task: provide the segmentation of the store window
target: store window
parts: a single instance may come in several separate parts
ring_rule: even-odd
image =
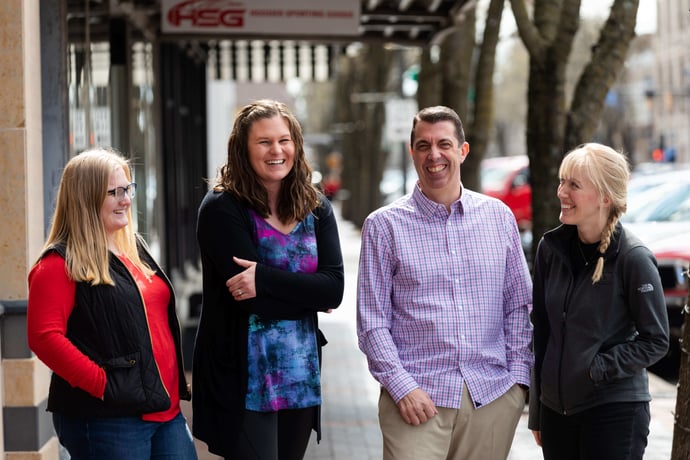
[[[70,157],[93,146],[107,146],[116,148],[132,160],[134,179],[138,185],[137,193],[133,207],[133,214],[137,220],[137,229],[148,242],[156,259],[160,261],[161,253],[160,229],[163,221],[160,188],[161,162],[158,154],[156,132],[156,86],[154,76],[154,46],[150,43],[138,41],[130,45],[127,72],[123,81],[119,81],[111,65],[110,46],[108,42],[84,43],[70,43],[68,49],[68,84]],[[128,103],[117,103],[122,94],[127,95]],[[121,127],[116,124],[124,119],[128,126]],[[123,117],[122,110],[128,111]]]

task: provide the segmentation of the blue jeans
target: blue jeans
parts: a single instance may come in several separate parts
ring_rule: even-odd
[[[541,432],[544,460],[642,460],[647,443],[650,420],[649,402],[624,402],[605,404],[568,416],[557,413],[542,405]]]
[[[170,460],[196,460],[197,456],[192,436],[182,412],[168,422],[153,422],[145,421],[138,417],[100,418],[80,418],[53,413],[53,422],[59,441],[69,452],[72,460],[147,460],[151,459]]]

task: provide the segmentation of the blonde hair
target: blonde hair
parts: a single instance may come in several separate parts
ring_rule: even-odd
[[[64,244],[66,249],[66,262],[68,277],[77,282],[88,282],[93,285],[104,284],[114,285],[109,270],[109,252],[106,232],[100,213],[103,203],[106,198],[109,178],[113,171],[121,167],[130,183],[132,179],[129,161],[112,148],[98,147],[80,153],[68,161],[64,169],[58,191],[55,211],[52,218],[51,228],[42,252],[41,258],[56,245]],[[120,251],[148,277],[155,272],[139,258],[130,206],[127,212],[128,225],[116,231],[115,241]]]
[[[592,279],[593,284],[600,280],[603,272],[604,260],[603,256],[608,248],[616,225],[621,216],[627,209],[627,186],[630,174],[630,170],[627,157],[623,154],[606,145],[595,143],[586,143],[569,152],[564,158],[559,169],[559,177],[564,178],[572,177],[575,170],[582,172],[590,179],[601,198],[607,197],[611,202],[605,225],[602,231],[600,242],[598,249],[599,255]]]

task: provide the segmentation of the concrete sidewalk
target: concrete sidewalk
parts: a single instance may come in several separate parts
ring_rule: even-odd
[[[322,329],[330,342],[324,349],[323,391],[324,395],[322,428],[324,437],[319,445],[313,437],[306,456],[306,460],[322,460],[381,459],[382,444],[377,417],[378,386],[369,374],[362,354],[357,348],[354,324],[344,316],[353,314],[354,306],[343,305],[340,312],[334,313],[332,319],[323,321]],[[675,408],[676,386],[650,373],[650,383],[653,399],[650,406],[652,415],[648,445],[645,456],[645,460],[668,460],[671,456],[673,425],[673,412]],[[542,458],[540,450],[527,427],[527,408],[526,406],[515,436],[509,460],[533,460]]]
[[[340,232],[345,268],[345,295],[342,305],[331,314],[320,314],[320,326],[329,342],[324,349],[324,360],[322,378],[323,395],[322,418],[323,439],[319,445],[313,435],[305,460],[377,460],[381,458],[382,444],[377,415],[378,385],[368,372],[365,356],[358,349],[355,325],[356,321],[356,281],[360,242],[360,232],[349,223],[339,219]],[[645,460],[669,460],[671,453],[673,426],[673,412],[675,408],[676,386],[650,374],[650,382],[653,399],[651,404],[652,418]],[[509,460],[533,460],[542,458],[540,450],[535,444],[531,433],[527,428],[527,413],[525,409],[516,433]],[[210,460],[219,458],[208,453],[204,444],[197,441],[200,460]],[[191,424],[190,406],[185,402],[183,408]]]

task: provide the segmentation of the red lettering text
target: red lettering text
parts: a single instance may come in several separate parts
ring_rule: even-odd
[[[353,15],[352,11],[328,11],[327,14],[328,17],[348,18],[352,18],[354,16]]]
[[[242,27],[244,24],[244,16],[245,10],[241,9],[224,9],[204,7],[202,2],[198,0],[190,0],[178,4],[167,13],[167,20],[171,25],[179,27],[185,25],[190,25],[196,27],[216,27],[220,26],[231,27]]]
[[[284,15],[284,11],[276,9],[277,10],[270,10],[254,9],[249,11],[249,15],[251,16],[266,17],[281,17]]]
[[[324,15],[322,10],[287,10],[287,17],[323,17]]]

